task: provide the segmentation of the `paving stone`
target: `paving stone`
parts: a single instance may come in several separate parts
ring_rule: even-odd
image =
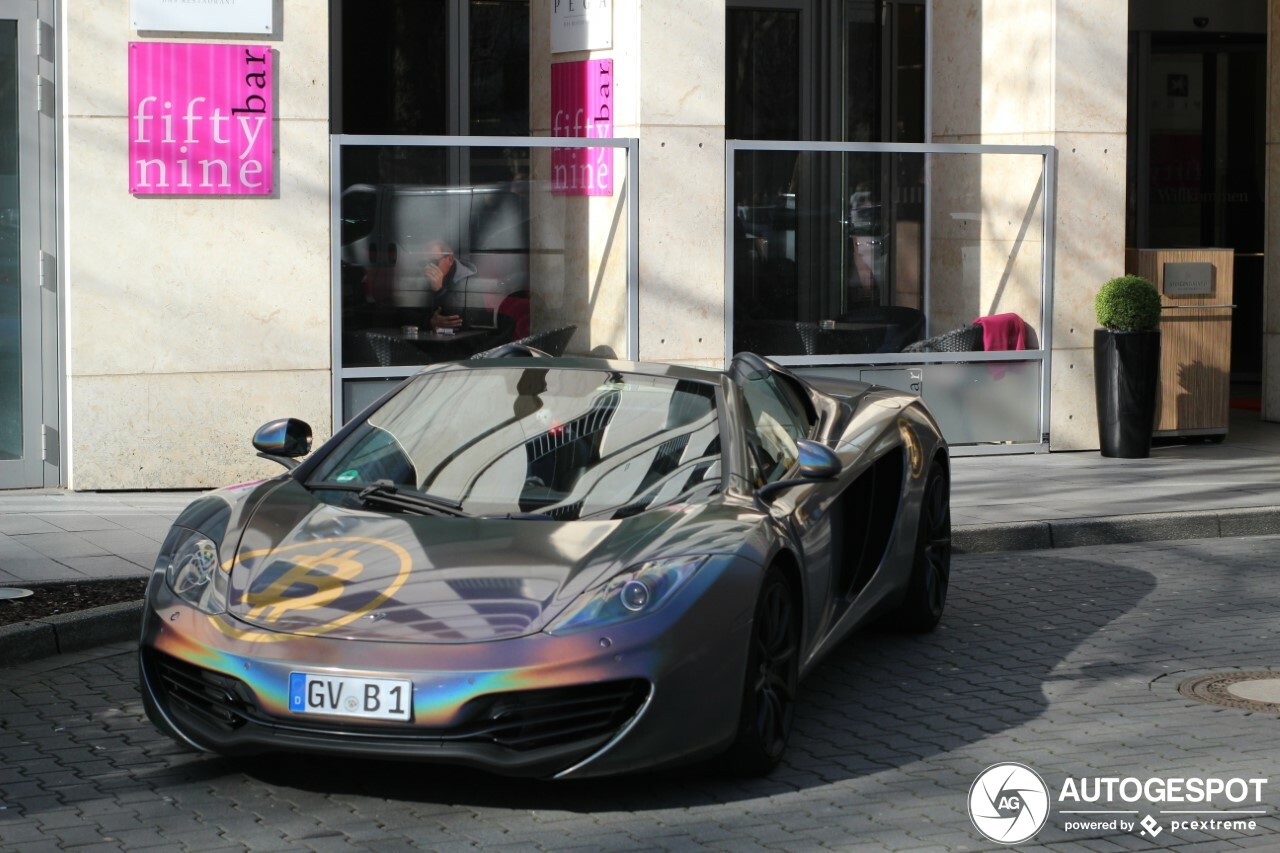
[[[45,828],[33,819],[16,820],[0,819],[0,843],[11,849],[15,849],[29,842],[35,842],[48,838]]]
[[[53,834],[64,848],[72,848],[84,845],[101,844],[106,842],[99,827],[88,825],[81,825],[72,827],[64,827],[54,830]]]
[[[45,521],[59,530],[67,532],[75,532],[119,530],[119,525],[101,516],[85,512],[73,512],[46,513],[43,517]]]
[[[69,557],[105,556],[108,552],[104,549],[75,534],[59,531],[57,532],[28,534],[16,537],[21,544],[45,556],[59,560]]]
[[[21,849],[23,853],[63,853],[63,848],[60,841],[55,837],[52,836],[44,840],[37,840],[24,843]]]
[[[1001,761],[1023,761],[1036,769],[1055,792],[1067,776],[1268,775],[1280,762],[1280,741],[1270,736],[1279,717],[1212,708],[1178,696],[1175,685],[1190,671],[1280,666],[1274,614],[1280,611],[1280,575],[1274,561],[1280,538],[1268,537],[956,557],[950,607],[938,631],[924,638],[865,631],[834,651],[802,685],[792,751],[768,780],[737,780],[691,768],[652,778],[563,784],[497,779],[474,773],[366,763],[352,780],[350,762],[328,761],[258,764],[194,754],[172,744],[144,719],[136,691],[136,655],[129,642],[0,669],[0,849],[85,848],[227,850],[571,849],[594,850],[1000,850],[975,832],[965,809],[969,787],[982,769]],[[1057,814],[1035,842],[1054,850],[1231,849],[1268,844],[1280,833],[1275,817],[1258,835],[1205,831],[1147,839],[1131,833],[1068,833]],[[1280,801],[1280,778],[1265,802]]]

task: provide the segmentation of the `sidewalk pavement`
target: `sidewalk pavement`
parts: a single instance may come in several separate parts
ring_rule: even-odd
[[[1006,551],[1126,542],[1280,533],[1280,424],[1263,423],[1256,412],[1233,411],[1228,437],[1222,444],[1192,443],[1157,446],[1147,460],[1104,459],[1096,452],[957,457],[953,461],[952,513],[956,548],[968,552]],[[92,578],[143,576],[149,572],[172,518],[200,492],[80,493],[61,490],[0,491],[0,585]]]

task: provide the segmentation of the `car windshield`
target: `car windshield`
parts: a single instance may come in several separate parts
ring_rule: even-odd
[[[456,504],[467,515],[541,514],[554,519],[619,518],[669,503],[703,497],[721,488],[720,436],[715,384],[603,370],[529,367],[484,367],[430,372],[417,377],[360,425],[320,464],[306,484],[314,489],[332,489],[326,500],[356,503],[359,488],[383,481]]]

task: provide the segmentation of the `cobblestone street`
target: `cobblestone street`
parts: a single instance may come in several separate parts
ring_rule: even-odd
[[[132,649],[119,645],[0,671],[0,850],[185,850],[549,850],[1006,850],[977,833],[966,810],[970,787],[981,770],[1001,761],[1022,762],[1040,773],[1054,797],[1069,777],[1265,778],[1261,803],[1172,806],[1144,801],[1083,806],[1131,811],[1129,822],[1152,814],[1160,832],[1069,829],[1057,802],[1038,836],[1020,848],[1099,851],[1169,847],[1215,850],[1280,842],[1280,744],[1278,716],[1196,703],[1176,691],[1186,677],[1210,672],[1280,668],[1280,577],[1275,558],[1280,536],[956,557],[949,610],[936,634],[920,638],[877,632],[855,636],[803,683],[795,731],[785,765],[765,780],[741,781],[701,767],[622,780],[563,783],[519,781],[430,766],[277,757],[235,761],[187,752],[158,733],[143,716]],[[1252,832],[1175,829],[1162,810],[1207,808],[1263,810]]]

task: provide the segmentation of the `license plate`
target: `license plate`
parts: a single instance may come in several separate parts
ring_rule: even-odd
[[[292,672],[289,681],[289,707],[292,712],[387,720],[409,720],[412,703],[412,682],[405,680],[339,676],[301,672]]]

